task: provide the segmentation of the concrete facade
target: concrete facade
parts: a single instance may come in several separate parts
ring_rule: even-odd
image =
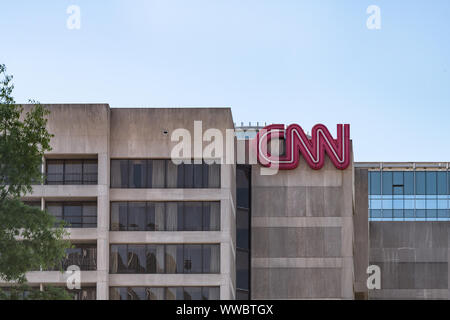
[[[369,299],[450,299],[450,294],[448,273],[449,275],[450,222],[442,221],[419,221],[415,222],[405,221],[394,222],[380,221],[370,221],[370,264],[379,266],[381,270],[381,290],[369,290]]]
[[[354,281],[353,228],[353,164],[345,170],[337,170],[328,158],[322,170],[312,170],[302,158],[299,165],[295,170],[281,171],[274,175],[260,175],[260,167],[256,164],[252,169],[252,241],[251,256],[252,272],[251,281],[252,285],[251,295],[252,299],[354,299],[353,285]]]
[[[46,201],[89,200],[97,201],[97,228],[69,229],[71,243],[97,243],[97,271],[81,271],[81,286],[96,286],[97,299],[106,301],[109,297],[109,287],[116,286],[220,286],[220,299],[235,299],[235,165],[221,165],[221,187],[212,189],[110,189],[110,161],[115,158],[126,159],[170,159],[170,151],[177,142],[171,142],[171,133],[179,127],[193,131],[194,121],[202,121],[202,131],[212,128],[219,129],[225,139],[227,129],[234,129],[230,108],[142,109],[110,109],[108,104],[86,105],[69,105],[47,105],[51,112],[48,121],[48,129],[54,136],[51,141],[52,151],[45,155],[45,159],[64,159],[89,158],[98,159],[98,185],[35,185],[32,193],[23,199],[29,201],[41,201],[43,209]],[[168,232],[164,231],[124,232],[110,231],[110,201],[220,201],[221,231]],[[110,274],[109,262],[110,258],[109,250],[111,244],[157,244],[207,243],[220,245],[220,274]],[[66,285],[65,276],[56,270],[46,272],[31,272],[27,274],[28,283],[33,286],[45,284]],[[194,144],[191,153],[195,155]]]

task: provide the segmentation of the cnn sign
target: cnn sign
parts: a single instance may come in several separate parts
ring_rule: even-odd
[[[265,167],[283,170],[289,170],[294,169],[298,166],[300,155],[302,155],[309,166],[313,169],[317,170],[323,168],[326,153],[336,168],[342,170],[346,169],[350,163],[350,124],[337,124],[337,136],[335,140],[328,130],[326,126],[319,124],[315,125],[312,129],[311,137],[308,137],[300,126],[296,124],[291,124],[286,128],[281,123],[267,126],[258,132],[256,137],[258,162]],[[276,139],[285,141],[285,152],[281,155],[273,155],[269,152],[268,147],[271,141]]]

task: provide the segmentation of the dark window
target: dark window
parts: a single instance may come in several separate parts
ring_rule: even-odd
[[[148,245],[147,248],[147,273],[164,273],[164,247],[160,245]]]
[[[128,218],[127,220],[128,203],[126,202],[115,202],[111,203],[111,230],[114,231],[124,231],[128,230]]]
[[[202,207],[202,203],[200,202],[186,202],[184,205],[184,230],[187,231],[202,231],[202,227],[203,221],[202,216],[203,212]]]
[[[215,202],[111,202],[111,231],[220,231],[220,202]]]
[[[237,209],[237,213],[236,226],[237,229],[236,234],[236,242],[237,242],[236,246],[240,248],[249,249],[249,213],[248,209]]]
[[[184,287],[184,300],[202,300],[202,288],[200,287]]]
[[[220,231],[220,202],[203,202],[203,230],[206,231]]]
[[[130,160],[129,163],[129,188],[143,188],[146,186],[147,174],[147,161],[145,160]]]
[[[219,245],[203,245],[203,273],[218,273],[220,272],[220,268],[219,264],[220,260],[220,249]]]
[[[128,267],[127,269],[128,273],[146,273],[146,268],[147,264],[146,259],[146,246],[144,245],[128,245]]]
[[[236,295],[237,299],[250,299],[250,285],[249,281],[250,277],[250,269],[249,265],[250,253],[250,236],[251,196],[250,187],[251,189],[251,166],[242,165],[238,165],[236,169],[237,181],[236,180],[237,196],[236,225]]]
[[[110,300],[220,300],[220,287],[110,287]]]
[[[165,273],[169,274],[184,273],[194,273],[198,274],[205,273],[220,273],[220,246],[216,244],[183,244],[165,245],[161,244],[141,245],[123,245],[111,245],[110,252],[110,274],[131,273]]]
[[[111,160],[111,187],[114,188],[220,188],[220,165],[214,163],[210,165],[205,163],[195,164],[183,164],[176,165],[170,160],[114,160]]]
[[[128,160],[111,160],[111,187],[114,188],[128,188],[128,177],[129,179],[128,170]]]
[[[202,246],[200,245],[184,245],[184,273],[202,273]]]
[[[66,227],[73,228],[97,228],[97,206],[96,202],[47,202],[46,207],[47,211],[54,216],[57,220],[61,220],[66,222]]]
[[[61,263],[56,266],[52,270],[61,270],[65,271],[69,266],[74,265],[78,266],[82,271],[92,271],[97,270],[97,251],[96,244],[75,244],[73,248],[66,249],[66,256]]]
[[[98,178],[98,167],[97,160],[80,160],[76,159],[58,160],[46,159],[46,184],[51,185],[59,185],[63,184],[68,185],[93,184],[97,184]]]
[[[146,203],[144,202],[132,202],[128,203],[128,230],[131,231],[145,231],[146,229],[147,222],[146,221]]]
[[[47,160],[46,165],[47,165],[46,174],[47,178],[46,180],[48,185],[59,184],[64,184],[64,160]]]
[[[166,245],[165,248],[165,273],[183,273],[184,271],[183,260],[183,246],[181,245]]]
[[[128,269],[127,250],[127,245],[111,245],[110,252],[110,273],[114,274],[119,273],[126,273]]]
[[[78,185],[83,183],[83,165],[82,160],[65,160],[65,166],[64,171],[65,169],[64,180],[64,184],[74,185]]]
[[[247,208],[249,207],[249,193],[250,175],[250,171],[243,168],[238,168],[236,172],[237,195],[237,205],[238,207]]]

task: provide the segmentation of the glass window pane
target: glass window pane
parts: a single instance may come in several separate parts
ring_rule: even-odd
[[[182,169],[183,167],[182,165],[178,165],[174,164],[171,160],[167,160],[167,188],[183,188],[184,186],[184,174]]]
[[[404,172],[404,194],[407,195],[413,195],[414,193],[414,172]]]
[[[184,164],[184,188],[193,188],[194,186],[194,165],[192,164]]]
[[[128,160],[111,160],[111,187],[114,188],[128,188]]]
[[[110,300],[127,300],[128,298],[128,291],[126,287],[111,287],[110,290]]]
[[[114,231],[124,231],[128,230],[127,213],[127,203],[125,202],[114,202],[112,203],[111,204],[111,230]]]
[[[240,289],[243,289],[248,290],[249,288],[249,259],[248,252],[237,250],[236,253],[236,287]]]
[[[129,160],[129,188],[144,188],[146,187],[147,175],[147,161],[145,160]]]
[[[184,287],[184,300],[202,300],[202,288],[200,287]]]
[[[98,161],[96,160],[84,160],[83,163],[83,184],[97,184],[98,180]]]
[[[249,249],[249,214],[248,209],[238,209],[237,211],[236,224],[236,246],[240,248]]]
[[[446,195],[447,193],[447,172],[438,172],[437,175],[437,180],[438,194],[441,195]]]
[[[370,173],[369,171],[370,185],[370,194],[373,195],[381,195],[381,176],[380,172],[371,171]]]
[[[165,299],[164,292],[165,291],[164,288],[150,287],[146,289],[147,293],[147,300],[163,300]]]
[[[401,171],[396,171],[394,172],[393,173],[393,185],[402,186],[403,186],[403,172]]]
[[[417,172],[416,170],[415,175],[416,194],[419,195],[425,195],[425,172]]]
[[[114,274],[117,273],[126,273],[127,271],[127,245],[111,245],[110,250],[111,250],[110,255],[110,273]]]
[[[200,245],[184,245],[184,272],[187,273],[202,273],[202,246]]]
[[[184,231],[202,231],[202,203],[200,202],[185,202],[184,205]]]
[[[64,161],[62,160],[46,160],[46,166],[47,166],[46,170],[47,184],[51,185],[62,184],[63,184],[64,180],[63,174],[64,170]]]
[[[431,195],[436,195],[437,193],[437,172],[426,172],[426,194]]]
[[[203,287],[202,290],[202,299],[205,300],[220,300],[220,291],[219,287]]]
[[[220,231],[220,202],[204,202],[203,205],[203,230],[206,231]]]
[[[209,170],[208,175],[208,187],[211,188],[220,188],[221,180],[221,176],[220,178],[221,173],[221,169],[220,164],[217,164],[216,163],[208,165]]]
[[[250,171],[242,167],[237,167],[236,173],[236,177],[237,199],[237,206],[240,207],[245,208],[249,208],[250,202],[249,204],[250,196],[250,190],[249,186],[250,182]]]
[[[392,195],[393,189],[392,190],[393,180],[393,173],[391,172],[383,172],[382,175],[382,191],[383,195]]]
[[[74,185],[82,184],[82,160],[66,160],[65,163],[65,171],[64,182],[65,184]]]
[[[203,164],[195,164],[193,165],[194,169],[194,184],[193,182],[194,188],[200,188],[204,187],[203,182]]]
[[[183,273],[183,245],[165,245],[165,273],[171,274],[172,273]]]
[[[144,202],[129,202],[128,205],[128,230],[131,231],[145,231],[146,229],[146,203]]]
[[[164,273],[164,246],[162,245],[147,245],[147,273]]]
[[[166,300],[184,300],[184,291],[182,287],[170,287],[166,288]]]
[[[165,167],[166,161],[164,160],[148,160],[149,166],[149,171],[151,166],[151,176],[149,173],[149,182],[148,187],[155,188],[164,188],[165,186]]]
[[[167,203],[166,204],[166,231],[182,231],[183,229],[183,203],[181,202],[169,202]]]
[[[144,245],[128,245],[128,272],[131,273],[145,273],[147,264],[146,259],[146,246]]]
[[[220,245],[203,245],[203,273],[220,273]]]
[[[145,287],[129,287],[128,290],[128,300],[146,300],[147,296]]]
[[[62,203],[52,203],[48,202],[47,201],[46,206],[47,211],[55,217],[61,219],[62,219],[63,213],[63,207]]]

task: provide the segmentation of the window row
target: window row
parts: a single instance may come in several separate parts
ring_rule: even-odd
[[[46,184],[51,185],[96,185],[98,182],[98,161],[94,159],[83,160],[79,159],[68,159],[60,160],[46,159]]]
[[[183,164],[176,165],[170,160],[111,160],[111,187],[114,188],[220,188],[220,164],[207,164],[203,162],[202,164]]]
[[[46,202],[46,207],[47,211],[59,220],[65,221],[67,223],[66,227],[73,228],[97,228],[97,202]]]
[[[370,209],[369,211],[371,220],[383,219],[384,220],[439,220],[450,220],[450,209]]]
[[[220,202],[111,202],[111,230],[114,231],[220,231]]]
[[[428,196],[417,196],[413,197],[409,196],[399,197],[384,196],[380,197],[371,196],[369,199],[369,208],[372,209],[450,209],[450,203],[448,198],[447,200],[447,196],[443,196],[443,198],[439,198]]]
[[[97,249],[96,244],[77,244],[70,248],[66,249],[66,256],[61,263],[54,267],[52,270],[57,271],[61,270],[66,271],[68,267],[74,265],[79,267],[81,271],[93,271],[97,270]]]
[[[369,194],[372,195],[428,195],[445,195],[450,194],[450,174],[445,171],[369,171]]]
[[[110,287],[110,300],[220,300],[220,287]]]
[[[164,273],[168,274],[185,273],[220,273],[220,246],[217,244],[177,244],[173,245],[163,244],[141,245],[122,244],[120,245],[111,245],[110,254],[110,274],[130,273],[134,274],[145,273]]]

